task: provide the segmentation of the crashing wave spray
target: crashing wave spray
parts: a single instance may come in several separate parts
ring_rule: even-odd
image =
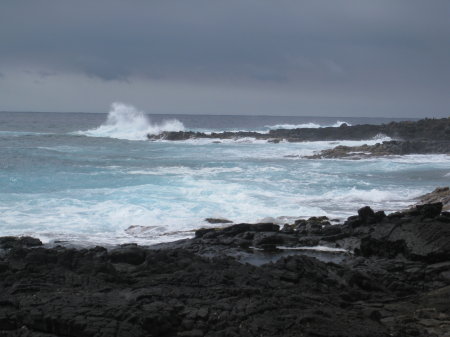
[[[183,123],[176,119],[166,120],[159,124],[152,124],[142,111],[137,110],[135,107],[122,103],[116,102],[111,105],[111,109],[108,114],[106,122],[105,122],[98,127],[90,130],[76,132],[79,134],[94,137],[105,137],[130,140],[145,140],[148,134],[155,135],[159,134],[165,131],[182,131],[185,129]]]

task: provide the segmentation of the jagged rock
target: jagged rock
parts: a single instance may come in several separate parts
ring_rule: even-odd
[[[418,202],[418,204],[426,204],[440,202],[443,204],[443,210],[448,211],[446,210],[450,210],[450,188],[448,187],[439,187],[434,190],[434,191],[427,194],[421,196],[417,198]]]
[[[385,211],[379,211],[375,212],[368,206],[366,206],[358,210],[358,215],[349,217],[345,223],[345,225],[351,228],[354,228],[359,227],[365,225],[365,226],[378,223],[379,222],[383,220],[386,216],[384,212]]]
[[[343,224],[351,228],[355,228],[361,226],[364,222],[362,218],[358,215],[356,216],[351,216],[346,220],[347,221]]]
[[[138,265],[144,262],[145,258],[145,251],[134,245],[127,245],[115,249],[111,251],[109,255],[111,262],[116,263],[125,263],[134,265]]]
[[[269,245],[275,247],[278,245],[290,245],[294,244],[298,242],[298,238],[295,236],[293,236],[285,233],[261,232],[255,235],[253,239],[253,245],[256,247],[266,247],[266,250]]]
[[[438,203],[434,204],[417,206],[417,210],[413,215],[410,211],[405,217],[386,217],[372,226],[369,234],[362,238],[361,243],[361,253],[366,256],[377,255],[382,256],[395,257],[398,253],[413,259],[420,259],[430,261],[440,261],[450,259],[450,227],[447,223],[439,221],[442,204]]]
[[[7,249],[23,247],[25,248],[28,247],[33,247],[42,246],[42,242],[39,239],[26,236],[19,237],[15,237],[10,236],[6,237],[0,237],[0,249]]]
[[[442,211],[443,205],[440,201],[436,203],[420,205],[416,206],[417,213],[421,215],[426,218],[434,218],[440,215],[441,211]]]
[[[372,217],[374,217],[375,213],[369,206],[365,206],[365,207],[359,209],[358,211],[358,215],[361,219],[362,221],[367,222],[368,219]]]
[[[365,206],[343,224],[332,226],[326,218],[314,217],[282,228],[270,223],[233,225],[225,228],[197,230],[195,238],[147,248],[131,244],[119,246],[108,251],[100,246],[90,249],[44,248],[35,239],[0,238],[4,251],[0,259],[0,336],[39,336],[43,337],[108,336],[288,336],[372,336],[377,337],[417,335],[427,337],[446,336],[450,323],[450,213],[441,211],[442,205],[436,203],[388,215]],[[312,250],[281,250],[276,248],[285,245],[295,248],[309,246],[345,247],[356,254],[336,251],[331,254],[341,254],[340,258],[328,263],[308,255],[320,256]]]
[[[211,224],[226,224],[233,223],[233,221],[227,219],[219,218],[206,218],[205,221]]]
[[[434,148],[438,151],[448,151],[450,138],[450,118],[434,119],[430,119],[426,118],[418,121],[412,121],[392,122],[388,124],[376,125],[359,125],[335,127],[313,128],[283,129],[271,130],[267,133],[250,132],[246,131],[215,133],[207,134],[199,132],[186,131],[172,132],[164,132],[159,135],[148,135],[148,139],[153,140],[159,139],[172,140],[184,140],[194,138],[231,139],[250,137],[261,139],[271,140],[272,142],[284,140],[292,142],[310,141],[331,140],[359,140],[370,139],[382,134],[395,139],[413,142],[409,144],[396,143],[389,145],[388,151],[407,151],[410,153],[415,153],[415,146],[422,147],[418,142],[425,140],[431,141],[442,142],[442,145],[434,144],[422,145]],[[400,150],[394,148],[398,145]]]
[[[438,154],[450,154],[450,140],[397,140],[395,141],[386,141],[372,145],[365,144],[360,146],[345,146],[341,145],[330,149],[323,150],[319,153],[305,157],[310,159],[331,158],[340,158],[359,159],[363,158],[396,155],[419,154],[429,154],[433,153]]]
[[[195,232],[195,237],[198,238],[205,236],[207,233],[209,238],[214,237],[225,236],[232,237],[242,233],[249,232],[276,232],[280,229],[279,225],[274,224],[270,223],[264,223],[250,224],[242,223],[223,228],[214,228],[200,229]]]
[[[308,219],[297,219],[291,227],[292,230],[304,233],[305,234],[322,234],[325,228],[332,226],[327,216],[322,216],[318,217],[311,217]]]
[[[195,231],[195,238],[200,238],[204,236],[205,234],[210,233],[215,233],[216,231],[216,229],[214,228],[202,228]]]

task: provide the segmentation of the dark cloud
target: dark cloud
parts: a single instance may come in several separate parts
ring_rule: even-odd
[[[152,81],[168,81],[201,85],[240,85],[252,88],[274,88],[280,90],[322,93],[325,101],[330,92],[343,98],[357,95],[390,100],[424,97],[431,93],[440,114],[447,114],[441,107],[450,103],[444,94],[450,90],[450,46],[448,42],[450,2],[446,0],[435,0],[431,3],[417,0],[389,0],[295,1],[241,0],[145,1],[141,0],[57,1],[43,0],[37,1],[3,0],[0,8],[0,69],[33,68],[40,74],[69,73],[82,74],[105,81],[123,81],[130,84],[136,79]]]

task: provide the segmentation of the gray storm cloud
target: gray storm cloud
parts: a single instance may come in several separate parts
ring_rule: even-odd
[[[118,1],[19,1],[4,0],[0,5],[0,110],[106,111],[111,101],[122,100],[137,104],[148,112],[183,113],[217,113],[311,115],[445,116],[449,114],[450,65],[449,20],[450,2],[437,0],[427,2],[414,0],[272,1],[259,0],[223,1]]]

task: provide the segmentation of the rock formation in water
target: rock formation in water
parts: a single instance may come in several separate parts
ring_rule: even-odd
[[[443,204],[443,210],[445,211],[449,211],[450,209],[450,187],[446,186],[447,187],[439,187],[437,188],[433,191],[417,198],[418,203],[421,204],[437,203],[439,202]]]
[[[322,150],[320,153],[305,157],[310,159],[333,158],[339,158],[358,159],[383,156],[396,155],[423,154],[450,154],[450,141],[440,141],[414,140],[398,141],[385,141],[374,145],[350,146],[345,146],[341,145],[331,149]]]
[[[450,213],[442,211],[442,202],[417,206],[407,211],[390,214],[364,207],[342,224],[332,226],[326,217],[314,217],[281,227],[270,223],[256,224],[238,224],[223,228],[197,230],[195,238],[151,247],[141,247],[134,244],[122,245],[108,251],[104,248],[76,249],[62,247],[46,248],[35,238],[0,237],[0,336],[35,336],[39,337],[74,336],[224,336],[407,336],[442,337],[450,335]],[[311,248],[321,246],[321,252]]]
[[[215,133],[205,133],[188,131],[172,132],[164,132],[158,135],[148,135],[148,139],[157,141],[161,139],[175,141],[206,138],[213,139],[236,139],[248,137],[265,140],[275,143],[282,141],[296,142],[309,141],[367,140],[382,135],[390,137],[396,140],[380,143],[372,146],[366,145],[355,147],[340,146],[309,157],[313,159],[326,158],[351,158],[355,159],[373,156],[416,154],[450,154],[450,118],[432,119],[426,119],[415,121],[392,122],[388,124],[374,125],[367,124],[350,126],[343,124],[339,127],[284,129],[271,130],[267,133],[250,132],[246,131]]]
[[[183,140],[195,138],[207,138],[228,139],[248,137],[271,140],[285,140],[293,142],[306,141],[339,140],[364,140],[373,138],[381,134],[388,136],[395,139],[416,141],[421,140],[450,141],[450,118],[432,119],[426,119],[415,121],[392,122],[387,124],[375,125],[371,125],[367,124],[350,126],[343,124],[339,127],[309,128],[283,129],[271,130],[267,133],[250,132],[246,131],[215,133],[208,134],[199,132],[186,131],[174,132],[164,132],[159,135],[148,135],[149,139]]]

